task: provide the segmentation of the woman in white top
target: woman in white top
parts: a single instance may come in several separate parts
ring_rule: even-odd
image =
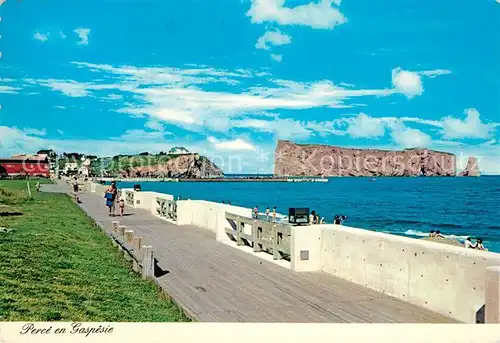
[[[464,247],[466,248],[470,248],[475,249],[476,247],[477,246],[473,244],[471,240],[471,237],[468,237],[464,242]]]
[[[482,239],[478,238],[476,241],[476,247],[475,247],[477,250],[481,250],[486,251],[485,247],[483,246]]]

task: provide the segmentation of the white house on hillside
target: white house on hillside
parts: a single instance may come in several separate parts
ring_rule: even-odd
[[[171,148],[168,153],[168,155],[175,155],[186,154],[190,154],[190,153],[186,148],[182,147],[180,147],[176,146],[176,147]]]

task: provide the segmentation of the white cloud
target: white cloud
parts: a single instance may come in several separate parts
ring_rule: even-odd
[[[166,122],[197,132],[206,129],[218,132],[225,132],[230,129],[233,121],[247,117],[252,114],[278,110],[297,110],[326,107],[333,108],[345,108],[359,105],[347,102],[357,97],[373,96],[382,97],[397,93],[396,89],[356,89],[351,85],[336,85],[326,79],[313,82],[297,82],[288,80],[260,78],[257,72],[242,69],[231,71],[214,69],[203,66],[199,68],[191,67],[187,69],[151,67],[142,68],[127,66],[119,67],[78,62],[72,62],[79,68],[101,73],[100,82],[104,80],[110,83],[84,83],[71,80],[44,79],[36,80],[25,79],[29,83],[42,85],[71,97],[80,97],[91,96],[103,101],[120,99],[124,94],[116,95],[118,91],[131,94],[131,102],[119,103],[122,107],[115,110],[119,112],[137,116],[147,115],[152,119]],[[235,84],[242,78],[250,78],[260,86],[245,88],[240,86],[224,91],[210,91],[202,89],[203,84],[221,82],[231,85]],[[320,135],[341,134],[335,123],[306,123],[299,124],[306,130],[311,130],[314,126]]]
[[[496,124],[492,124],[488,125],[483,123],[480,118],[480,114],[475,108],[469,108],[464,111],[467,117],[463,120],[449,116],[443,119],[443,134],[445,138],[453,139],[460,138],[481,138],[485,139],[490,138],[493,131],[495,130]]]
[[[17,94],[19,89],[20,88],[10,86],[2,85],[0,85],[0,93],[9,94]]]
[[[435,120],[431,120],[414,117],[400,117],[399,120],[403,122],[410,122],[437,127],[443,128],[443,124],[442,121]]]
[[[257,131],[270,133],[274,135],[278,138],[287,139],[295,138],[297,139],[308,138],[313,132],[312,130],[307,128],[305,123],[290,119],[279,119],[279,118],[268,120],[250,118],[232,121],[232,127],[251,129]]]
[[[392,70],[392,83],[396,91],[410,98],[423,94],[423,87],[420,75],[418,73],[404,70],[398,67]]]
[[[25,128],[27,129],[23,129],[22,132],[27,135],[36,136],[45,136],[47,133],[46,129],[40,129],[42,130],[37,129]]]
[[[89,43],[89,35],[91,31],[90,29],[86,28],[78,28],[73,31],[79,36],[80,40],[78,43],[78,45],[88,45]]]
[[[255,151],[256,147],[246,141],[239,138],[232,140],[221,141],[217,139],[214,137],[208,137],[208,142],[212,144],[214,148],[218,150],[239,151]]]
[[[392,83],[395,91],[404,95],[408,98],[412,98],[416,96],[422,95],[424,89],[423,87],[422,76],[433,78],[443,75],[451,74],[451,71],[444,69],[439,69],[416,72],[412,71],[404,70],[399,67],[392,70]]]
[[[59,31],[60,36],[63,40],[64,39],[67,37],[64,33],[63,31]]]
[[[3,126],[0,126],[0,155],[4,155],[8,156],[17,153],[21,153],[29,151],[36,151],[38,147],[44,146],[43,145],[44,140],[41,138],[32,136],[20,129]]]
[[[123,95],[114,94],[110,94],[106,96],[101,98],[101,99],[108,100],[119,100],[123,99]]]
[[[271,58],[277,62],[281,62],[282,60],[282,55],[276,54],[271,54]]]
[[[150,141],[159,140],[163,139],[166,135],[170,135],[172,133],[166,132],[162,129],[158,130],[153,130],[147,131],[143,129],[130,129],[120,136],[114,139],[124,141],[134,141],[132,142],[141,141]]]
[[[64,135],[64,131],[63,131],[59,129],[55,130],[61,135]]]
[[[84,97],[89,95],[90,93],[89,89],[89,85],[71,80],[41,79],[39,80],[27,80],[28,82],[40,84],[50,88],[53,90],[62,92],[64,94],[71,97]]]
[[[151,120],[145,124],[145,127],[150,129],[152,130],[159,131],[163,131],[164,129],[163,125],[160,122]]]
[[[71,63],[79,68],[87,68],[91,71],[96,72],[107,72],[121,78],[121,81],[127,81],[135,84],[148,85],[162,85],[167,84],[171,86],[175,85],[181,87],[196,84],[202,84],[218,82],[219,83],[226,83],[232,85],[238,84],[240,80],[257,76],[260,77],[269,75],[266,73],[249,70],[239,69],[232,71],[214,69],[203,66],[196,68],[188,68],[184,69],[165,67],[147,67],[123,66],[117,67],[104,64],[95,64],[83,62],[73,62]]]
[[[340,0],[323,0],[293,7],[285,7],[285,0],[252,0],[250,9],[247,13],[253,23],[261,24],[267,22],[274,22],[281,25],[299,25],[308,26],[317,29],[332,29],[336,26],[347,22],[345,16],[332,4],[340,5]]]
[[[391,129],[391,136],[394,142],[399,146],[403,148],[424,148],[429,146],[433,142],[430,136],[420,130],[406,127],[401,122],[390,125]]]
[[[434,69],[436,70],[431,70],[419,72],[420,75],[426,76],[430,78],[434,78],[437,76],[450,74],[453,73],[449,70],[443,69]]]
[[[255,47],[259,49],[269,50],[271,45],[277,46],[286,45],[291,43],[291,37],[287,35],[282,33],[278,29],[273,31],[268,31],[262,36],[257,40]]]
[[[54,108],[61,109],[67,109],[65,108],[67,107],[58,105],[53,107],[56,107]]]
[[[47,41],[49,37],[49,33],[43,34],[45,33],[36,32],[34,35],[34,39],[38,40],[42,42],[43,42]]]
[[[347,129],[347,133],[351,136],[355,138],[373,138],[380,137],[385,135],[385,126],[384,121],[378,118],[374,118],[367,115],[363,113],[360,113],[350,121],[349,125]]]

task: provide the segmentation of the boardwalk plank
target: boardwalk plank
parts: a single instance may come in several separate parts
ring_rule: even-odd
[[[110,233],[113,220],[118,220],[136,235],[144,238],[144,243],[152,246],[160,266],[168,273],[158,278],[159,285],[198,321],[217,322],[255,322],[298,323],[302,322],[365,323],[453,323],[455,320],[325,273],[317,272],[297,273],[216,241],[214,232],[192,226],[179,226],[156,217],[146,211],[126,208],[129,215],[122,217],[108,217],[102,196],[93,194],[80,194],[81,208]],[[69,186],[44,186],[44,190],[64,193],[69,191]]]

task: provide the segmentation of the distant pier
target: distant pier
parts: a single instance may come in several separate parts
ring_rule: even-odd
[[[95,181],[100,182],[109,182],[113,181],[124,182],[134,182],[138,183],[143,182],[328,182],[328,178],[312,177],[283,177],[253,176],[247,177],[244,176],[240,177],[228,177],[206,178],[96,178]]]
[[[299,178],[293,177],[295,178],[279,177],[233,177],[229,178],[210,178],[188,179],[179,179],[178,182],[328,182],[328,179],[324,178]]]

